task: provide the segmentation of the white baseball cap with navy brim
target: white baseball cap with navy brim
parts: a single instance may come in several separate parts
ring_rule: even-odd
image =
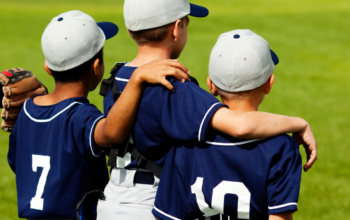
[[[209,12],[207,8],[197,5],[188,3],[188,0],[125,0],[124,5],[124,14],[125,24],[127,28],[132,31],[138,31],[156,28],[169,24],[188,15],[196,17],[204,17],[208,16]]]
[[[268,42],[260,36],[254,33],[250,30],[234,30],[220,35],[210,55],[209,68],[209,75],[213,83],[222,90],[229,92],[238,92],[251,90],[257,88],[265,83],[269,78],[273,72],[275,67],[279,62],[277,55],[271,50]]]
[[[92,17],[78,10],[73,10],[61,14],[53,18],[46,28],[42,36],[41,43],[47,66],[52,70],[60,72],[74,68],[93,58],[103,47],[106,40],[111,38],[118,33],[118,27],[114,23],[106,22],[102,22],[96,23]]]

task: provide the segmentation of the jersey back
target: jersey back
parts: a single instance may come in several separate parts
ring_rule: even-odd
[[[133,130],[133,143],[143,156],[155,162],[159,165],[163,165],[166,155],[170,148],[180,142],[196,140],[203,140],[210,120],[212,116],[220,107],[226,106],[221,103],[213,96],[192,82],[188,82],[182,83],[173,78],[169,78],[170,83],[172,83],[176,91],[172,93],[162,85],[149,85],[144,90]],[[136,67],[123,66],[116,76],[117,89],[122,92],[131,76],[136,69]],[[104,110],[106,115],[114,104],[113,96],[110,90],[104,100]],[[138,167],[135,160],[126,168],[134,168]]]
[[[10,146],[8,154],[8,161],[16,176],[18,208],[19,217],[33,219],[56,218],[75,218],[75,209],[77,204],[88,191],[95,189],[103,189],[108,181],[108,173],[104,156],[100,149],[94,146],[93,135],[96,123],[104,116],[96,107],[90,104],[86,98],[74,98],[65,100],[55,105],[49,106],[38,106],[33,103],[33,99],[28,100],[21,111],[13,131],[10,137]]]
[[[230,216],[230,219],[268,219],[269,214],[274,214],[288,211],[292,212],[296,211],[300,185],[301,173],[301,159],[297,145],[289,135],[281,135],[273,138],[262,140],[239,140],[214,131],[209,131],[208,137],[204,143],[195,142],[172,148],[164,165],[153,211],[155,215],[163,219],[194,219],[204,216],[214,216],[220,213]]]

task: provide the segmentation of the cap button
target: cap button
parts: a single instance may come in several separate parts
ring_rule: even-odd
[[[237,34],[232,37],[235,39],[241,38],[240,37],[240,35]]]
[[[61,17],[57,19],[59,20],[57,21],[62,21],[64,19]]]

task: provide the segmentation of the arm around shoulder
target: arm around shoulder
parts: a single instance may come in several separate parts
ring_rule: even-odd
[[[210,126],[219,131],[238,138],[251,139],[255,139],[266,138],[285,133],[293,133],[293,137],[299,145],[303,145],[307,154],[308,160],[307,164],[304,165],[304,170],[306,171],[311,168],[311,167],[317,158],[317,144],[310,126],[305,120],[297,117],[291,117],[255,111],[253,112],[240,113],[224,108],[220,108],[213,116],[210,122]]]
[[[174,88],[166,78],[168,76],[172,76],[182,82],[189,79],[189,77],[186,72],[188,72],[187,68],[177,61],[167,60],[162,60],[160,61],[153,61],[136,69],[126,86],[121,95],[108,114],[106,119],[100,120],[96,126],[94,138],[96,144],[101,147],[110,147],[114,145],[122,143],[128,136],[133,126],[136,117],[141,96],[146,83],[153,84],[161,84],[173,92]]]
[[[243,113],[237,112],[224,108],[220,108],[213,116],[211,122],[211,126],[215,129],[228,134],[235,137],[240,138],[251,139],[266,138],[274,136],[285,133],[289,133],[300,132],[304,131],[308,125],[306,121],[300,118],[295,117],[291,117],[285,116],[262,112],[255,111]]]

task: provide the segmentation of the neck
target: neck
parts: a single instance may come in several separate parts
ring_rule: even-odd
[[[244,113],[244,112],[257,111],[261,102],[260,100],[255,98],[255,99],[251,97],[246,97],[241,99],[237,98],[228,98],[221,96],[222,102],[228,106],[230,110],[231,110]]]
[[[165,59],[169,59],[171,54],[169,47],[163,43],[156,43],[158,44],[144,45],[139,45],[138,48],[138,53],[136,57],[133,61],[129,63],[129,66],[139,67],[140,66],[148,63],[154,60]]]
[[[38,105],[53,105],[70,98],[81,97],[87,97],[88,95],[89,90],[86,85],[81,81],[77,82],[64,84],[60,83],[56,83],[54,91],[48,95],[36,97],[33,102]]]

